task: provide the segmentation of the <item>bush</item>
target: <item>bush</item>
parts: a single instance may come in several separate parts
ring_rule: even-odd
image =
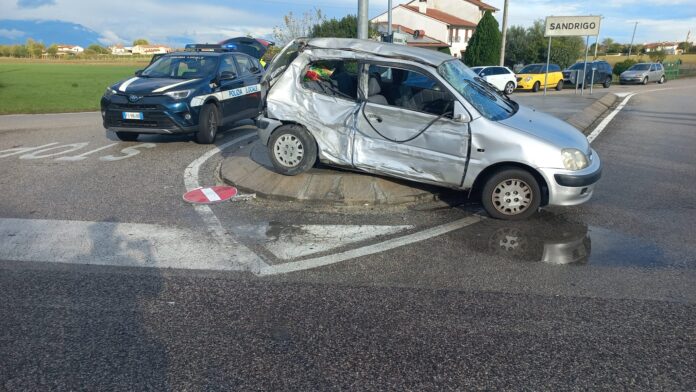
[[[625,71],[633,65],[637,63],[636,61],[631,59],[628,59],[621,62],[615,64],[613,68],[613,74],[617,75],[617,76],[624,72]]]

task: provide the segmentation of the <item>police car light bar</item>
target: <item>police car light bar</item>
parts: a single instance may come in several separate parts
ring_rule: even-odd
[[[192,52],[224,52],[235,51],[237,50],[237,46],[233,44],[220,45],[218,44],[187,44],[185,47],[185,51]]]

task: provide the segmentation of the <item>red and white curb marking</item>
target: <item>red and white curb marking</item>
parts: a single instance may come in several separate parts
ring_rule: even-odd
[[[190,203],[199,204],[209,204],[221,202],[228,200],[236,196],[238,192],[235,187],[227,186],[214,186],[212,187],[203,187],[197,188],[185,193],[183,196],[184,200]]]

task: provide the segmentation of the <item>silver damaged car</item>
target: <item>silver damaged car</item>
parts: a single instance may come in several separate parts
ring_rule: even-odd
[[[265,93],[264,112],[257,120],[259,137],[268,147],[270,159],[278,172],[287,175],[295,175],[310,169],[318,159],[323,163],[455,189],[480,191],[483,207],[494,218],[515,220],[530,217],[542,206],[570,206],[588,201],[601,174],[600,159],[583,134],[564,121],[517,104],[477,76],[459,60],[436,51],[358,39],[318,38],[295,40],[285,46],[269,66],[262,83]]]

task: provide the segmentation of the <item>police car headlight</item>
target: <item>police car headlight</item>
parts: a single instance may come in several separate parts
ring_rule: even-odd
[[[109,87],[107,87],[104,94],[104,98],[110,98],[117,93],[116,91]]]
[[[190,96],[194,90],[190,89],[189,90],[185,90],[175,91],[165,93],[165,96],[166,95],[176,100],[179,100],[184,99]]]
[[[586,156],[582,151],[575,149],[571,148],[569,149],[563,149],[561,153],[565,169],[573,171],[584,169],[588,166],[588,161]]]

